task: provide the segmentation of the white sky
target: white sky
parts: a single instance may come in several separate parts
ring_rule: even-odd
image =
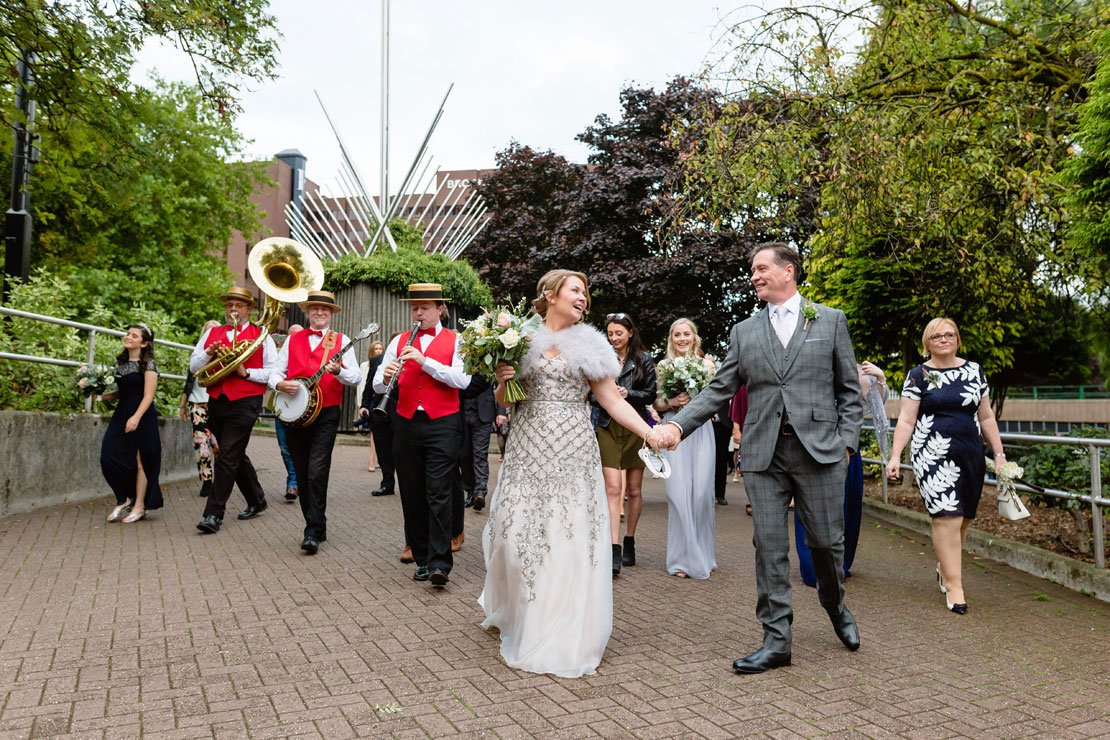
[[[443,170],[492,167],[495,153],[515,140],[538,149],[551,149],[575,161],[584,161],[588,150],[573,138],[600,114],[619,115],[619,90],[628,83],[661,88],[671,77],[700,73],[722,32],[721,18],[735,9],[716,0],[564,0],[560,2],[424,0],[420,2],[391,1],[390,184],[396,191],[450,82],[456,84],[429,148]],[[246,152],[251,158],[266,159],[285,148],[297,148],[308,157],[308,176],[319,183],[333,184],[339,161],[338,148],[312,91],[319,91],[371,193],[378,190],[381,0],[273,0],[271,7],[281,30],[280,79],[260,86],[245,96],[238,126],[252,142]],[[147,50],[143,60],[169,79],[189,74],[180,59],[160,50]]]

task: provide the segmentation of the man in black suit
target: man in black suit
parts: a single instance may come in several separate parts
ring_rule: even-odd
[[[358,412],[359,418],[369,418],[371,431],[382,475],[382,481],[379,487],[371,491],[372,496],[394,495],[395,491],[395,469],[394,464],[392,419],[396,409],[396,401],[394,397],[389,398],[386,408],[388,413],[384,415],[371,413],[381,400],[381,395],[375,392],[371,380],[374,376],[384,357],[384,353],[376,356],[369,360],[366,383]]]
[[[500,412],[494,400],[494,386],[487,382],[484,390],[472,396],[469,389],[463,401],[463,415],[467,433],[461,453],[462,484],[467,495],[466,506],[477,512],[484,508],[487,494],[489,474],[488,450],[494,422]],[[471,389],[478,381],[480,376],[473,376]]]

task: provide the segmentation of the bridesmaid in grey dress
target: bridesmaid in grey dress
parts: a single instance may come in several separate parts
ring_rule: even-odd
[[[671,465],[671,475],[664,482],[668,506],[668,533],[666,567],[669,574],[697,579],[707,579],[716,568],[714,475],[716,452],[714,434],[710,424],[703,424],[688,437],[676,451],[663,452]],[[688,319],[680,318],[671,325],[667,345],[667,359],[688,356],[701,358],[711,369],[715,369],[712,359],[701,351],[696,325]],[[658,398],[654,405],[666,422],[692,399],[686,392],[670,399]]]

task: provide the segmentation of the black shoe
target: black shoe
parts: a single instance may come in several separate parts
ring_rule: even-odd
[[[249,506],[236,517],[240,520],[248,520],[256,517],[268,508],[268,502],[263,498],[259,503]]]
[[[716,497],[716,503],[717,505],[721,505],[723,506],[728,505],[728,503],[724,496],[718,496],[720,497]]]
[[[212,534],[218,532],[221,526],[221,520],[214,515],[206,515],[196,526],[196,528],[205,534]]]
[[[387,487],[383,485],[371,491],[371,496],[381,496],[394,495],[394,487]]]
[[[965,603],[960,603],[954,604],[948,601],[947,596],[945,596],[946,602],[946,607],[952,612],[959,615],[966,615],[968,612],[968,605]]]
[[[212,481],[204,481],[199,492],[199,496],[205,498],[209,496],[212,490],[213,486]]]
[[[733,670],[739,674],[758,674],[770,669],[791,665],[791,654],[787,652],[776,652],[764,647],[747,656],[736,660],[733,664]]]
[[[621,558],[621,562],[623,566],[636,566],[635,545],[635,537],[625,536],[623,540],[623,548]]]
[[[612,570],[612,574],[614,577],[620,574],[622,566],[622,548],[620,544],[613,544],[612,547],[613,555]]]
[[[859,649],[860,645],[860,639],[857,625],[851,613],[844,607],[838,615],[830,614],[830,618],[834,627],[835,632],[843,644],[851,651],[855,651]]]
[[[294,501],[298,498],[299,492],[297,487],[288,487],[284,495],[285,501],[290,502]]]
[[[473,499],[473,510],[476,512],[483,510],[485,506],[485,496],[475,496]]]
[[[429,579],[433,586],[440,588],[444,587],[449,581],[448,573],[446,571],[437,568],[430,571],[429,575]]]
[[[464,500],[464,508],[472,508],[474,501],[473,495],[466,492]]]
[[[430,573],[428,566],[418,566],[415,571],[413,576],[413,580],[419,582],[429,581]]]
[[[312,537],[305,537],[300,546],[303,551],[310,555],[315,555],[319,548],[319,544],[318,540]]]

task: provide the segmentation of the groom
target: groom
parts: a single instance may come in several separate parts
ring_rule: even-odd
[[[649,439],[653,447],[673,447],[708,419],[746,383],[749,410],[744,421],[742,469],[754,516],[758,598],[756,611],[764,630],[763,647],[733,663],[736,673],[751,674],[790,664],[792,611],[789,569],[788,505],[793,497],[814,556],[820,603],[828,613],[838,637],[850,651],[860,648],[858,629],[843,600],[843,491],[848,455],[857,449],[863,414],[854,355],[843,312],[804,300],[796,289],[802,262],[791,246],[778,242],[759,245],[751,253],[752,285],[767,307],[731,329],[729,350],[713,381],[667,424],[660,425]]]

